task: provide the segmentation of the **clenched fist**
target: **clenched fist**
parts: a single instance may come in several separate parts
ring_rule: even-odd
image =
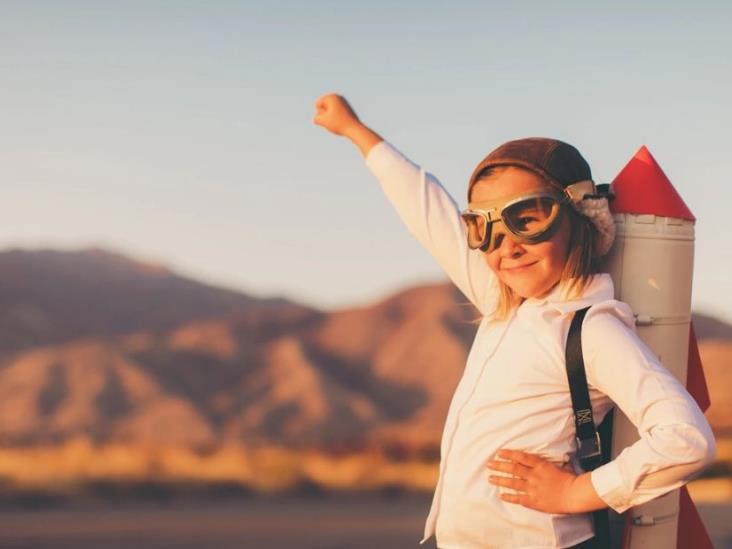
[[[348,130],[360,124],[359,119],[345,98],[335,93],[331,93],[321,97],[315,102],[316,114],[313,120],[314,123],[322,126],[336,135],[345,135]]]
[[[365,158],[370,150],[384,139],[361,122],[345,98],[334,93],[321,96],[316,102],[316,114],[313,119],[314,123],[323,127],[337,135],[347,137],[361,152]]]

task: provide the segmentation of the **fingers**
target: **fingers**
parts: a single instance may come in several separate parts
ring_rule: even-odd
[[[344,97],[334,93],[330,93],[322,96],[315,101],[316,114],[313,118],[313,123],[321,126],[338,135],[344,135],[347,128],[357,122],[358,118]]]
[[[489,460],[486,466],[491,469],[512,474],[519,477],[524,477],[530,473],[532,468],[518,462]]]
[[[537,455],[515,450],[510,450],[502,449],[497,452],[497,456],[517,462],[529,467],[535,467],[546,461]]]
[[[498,475],[489,475],[488,481],[495,485],[507,487],[515,490],[527,492],[528,482],[526,477],[531,473],[532,468],[518,462],[489,460],[486,465],[489,469],[508,473],[513,475],[513,477],[502,476]]]
[[[513,478],[494,475],[490,475],[489,478],[489,482],[496,485],[514,489],[514,490],[524,492],[528,492],[528,480],[521,478]]]
[[[330,94],[321,97],[316,100],[315,105],[316,113],[312,120],[315,124],[324,125],[324,118],[327,113],[329,109],[330,98]]]
[[[500,494],[500,498],[505,501],[521,505],[525,507],[539,510],[536,505],[534,505],[529,495],[524,493],[518,494],[514,494],[504,493]]]
[[[333,95],[327,95],[329,96],[324,96],[317,100],[315,105],[317,113],[323,113],[328,111],[332,106],[335,100]]]
[[[570,472],[537,454],[514,450],[505,450],[501,449],[495,454],[505,461],[493,460],[487,461],[487,468],[513,475],[514,476],[490,475],[488,479],[491,484],[511,489],[513,493],[498,492],[500,499],[505,501],[541,511],[550,512],[563,508],[562,497],[567,492],[566,485],[571,485],[572,479],[576,478],[574,472]]]
[[[335,133],[339,133],[339,126],[341,123],[339,113],[339,108],[340,96],[334,93],[329,93],[318,98],[315,102],[315,115],[313,118],[313,123],[323,127]]]
[[[318,112],[324,112],[334,108],[336,104],[345,102],[345,99],[338,95],[339,94],[331,93],[322,96],[316,100],[315,107]]]

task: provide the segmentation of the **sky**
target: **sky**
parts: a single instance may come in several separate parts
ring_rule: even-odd
[[[724,2],[417,2],[237,2],[143,1],[97,2],[3,2],[0,23],[0,180],[3,186],[1,248],[104,248],[169,267],[185,275],[259,296],[282,296],[323,309],[367,304],[413,285],[447,280],[442,269],[405,229],[354,145],[312,124],[315,99],[332,91],[346,97],[361,119],[415,162],[434,174],[464,208],[467,179],[478,161],[503,141],[526,136],[552,136],[575,144],[589,162],[596,182],[610,182],[643,144],[647,146],[697,218],[692,307],[732,323],[730,169],[732,73],[732,4]]]

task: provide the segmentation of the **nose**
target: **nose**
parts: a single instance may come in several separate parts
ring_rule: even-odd
[[[525,251],[522,246],[513,239],[511,234],[507,233],[502,233],[500,236],[501,240],[498,249],[501,258],[510,258],[520,256]]]

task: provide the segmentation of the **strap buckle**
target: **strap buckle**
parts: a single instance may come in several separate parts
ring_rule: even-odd
[[[593,438],[581,439],[576,436],[577,446],[578,448],[577,455],[579,459],[584,459],[596,457],[602,455],[602,448],[599,433],[596,431]]]

